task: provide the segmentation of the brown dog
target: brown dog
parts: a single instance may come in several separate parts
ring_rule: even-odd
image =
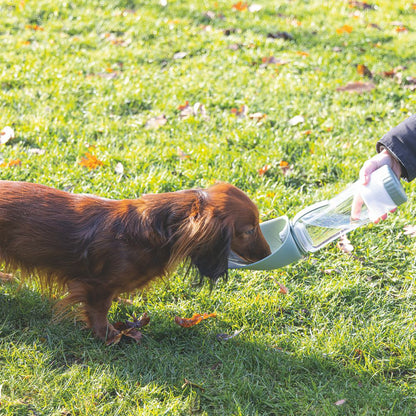
[[[206,276],[213,282],[223,276],[227,276],[228,258],[231,249],[248,262],[257,261],[270,254],[270,249],[260,230],[258,210],[251,200],[239,189],[223,182],[205,190],[190,190],[159,194],[148,194],[133,200],[112,200],[86,195],[76,195],[40,185],[22,182],[0,181],[0,261],[9,269],[21,269],[24,274],[34,273],[40,277],[42,282],[52,286],[57,285],[69,293],[63,301],[67,305],[82,303],[84,319],[100,339],[112,338],[119,332],[107,321],[107,314],[113,299],[120,294],[143,286],[154,278],[165,275],[182,261],[188,259],[198,270],[201,277]]]

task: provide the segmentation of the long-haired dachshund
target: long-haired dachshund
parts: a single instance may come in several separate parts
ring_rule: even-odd
[[[200,189],[158,194],[147,194],[138,199],[130,200],[112,200],[89,195],[77,195],[40,185],[23,182],[0,181],[0,262],[8,269],[15,270],[19,268],[24,274],[37,274],[43,284],[60,287],[69,293],[64,299],[64,305],[79,303],[83,305],[83,316],[88,325],[98,337],[104,340],[113,338],[119,332],[107,321],[107,314],[113,299],[121,293],[142,287],[150,281],[171,271],[182,261],[188,259],[197,269],[201,277],[208,277],[213,283],[219,278],[227,275],[228,257],[231,250],[250,263],[257,261],[270,254],[270,249],[260,230],[258,210],[252,201],[239,189],[229,184],[221,183],[204,190]]]

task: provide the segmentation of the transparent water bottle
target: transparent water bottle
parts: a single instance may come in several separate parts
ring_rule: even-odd
[[[408,200],[401,185],[400,181],[389,167],[385,165],[371,174],[370,182],[364,186],[358,181],[330,200],[320,202],[307,207],[298,213],[292,221],[286,216],[279,217],[265,222],[260,225],[263,234],[271,249],[271,254],[265,258],[255,263],[247,263],[232,252],[229,258],[229,268],[235,268],[261,270],[269,270],[276,269],[297,261],[309,253],[316,251],[342,235],[377,219]]]
[[[294,217],[292,224],[292,230],[296,241],[302,250],[306,252],[313,252],[318,250],[328,243],[361,226],[374,221],[383,215],[394,209],[408,200],[399,180],[387,164],[372,173],[369,183],[364,186],[358,181],[330,200],[321,202],[305,208]]]

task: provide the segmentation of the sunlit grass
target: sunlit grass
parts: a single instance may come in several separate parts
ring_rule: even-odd
[[[416,75],[414,55],[416,11],[409,0],[379,0],[375,9],[361,9],[346,1],[262,1],[260,11],[234,10],[230,1],[168,1],[166,8],[158,1],[123,0],[54,2],[48,0],[0,1],[0,127],[13,126],[17,137],[0,147],[0,179],[33,181],[76,192],[87,192],[113,198],[133,198],[145,192],[162,192],[209,185],[220,179],[238,185],[257,203],[263,220],[283,215],[293,216],[308,204],[331,197],[357,178],[361,163],[374,153],[375,140],[416,110],[415,92],[406,87]],[[87,415],[180,415],[189,414],[222,415],[411,415],[416,413],[414,241],[402,233],[402,226],[414,222],[414,184],[408,184],[408,204],[382,224],[359,229],[350,235],[355,257],[345,255],[333,245],[296,264],[270,272],[231,272],[229,282],[220,282],[213,291],[193,289],[181,268],[169,279],[132,298],[132,305],[113,303],[109,320],[116,321],[147,311],[152,319],[140,346],[124,342],[109,349],[70,318],[53,325],[53,301],[41,295],[36,283],[19,287],[18,282],[0,285],[0,415]],[[174,316],[190,316],[196,312],[216,312],[218,316],[189,330],[174,325]],[[366,94],[349,94],[335,90],[351,81],[373,82],[377,88]],[[181,119],[180,106],[202,104],[207,112]],[[88,151],[104,163],[91,171],[79,164]],[[146,120],[164,114],[168,122],[157,129],[145,128]],[[245,328],[239,336],[226,342],[217,341],[217,335]],[[235,115],[245,104],[248,114],[265,113],[261,121]],[[357,64],[365,64],[373,74],[371,79],[357,73]],[[289,120],[300,114],[305,121],[292,127]],[[353,31],[339,34],[336,29],[348,24]],[[293,39],[268,37],[286,31]],[[279,283],[286,285],[289,294],[279,293]],[[288,171],[281,170],[281,161],[289,163]],[[383,74],[394,69],[396,77]],[[115,171],[120,162],[124,173]],[[7,167],[18,159],[22,163]],[[277,63],[267,63],[271,56]]]

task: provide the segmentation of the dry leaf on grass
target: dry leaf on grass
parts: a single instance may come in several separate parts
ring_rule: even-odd
[[[352,254],[352,252],[354,249],[354,248],[349,239],[344,235],[342,235],[339,240],[337,244],[337,247],[343,252],[347,254]]]
[[[167,119],[165,115],[163,114],[164,115],[159,115],[159,116],[148,119],[145,124],[145,128],[150,129],[157,129],[167,123]]]
[[[9,126],[7,126],[3,128],[3,129],[0,133],[0,144],[5,144],[10,140],[15,138],[15,134],[14,129]]]
[[[0,281],[7,282],[5,281],[10,281],[14,280],[14,276],[11,274],[0,272]]]
[[[289,120],[288,123],[291,126],[295,126],[304,122],[305,120],[303,116],[301,115],[297,115]]]
[[[404,234],[409,236],[413,238],[416,237],[416,226],[414,225],[408,225],[404,227],[403,226],[404,232]]]
[[[11,162],[6,162],[0,163],[0,168],[3,167],[10,167],[21,166],[22,163],[20,159],[16,159],[14,160],[9,161]]]
[[[198,324],[203,320],[213,317],[216,317],[216,313],[211,313],[209,314],[205,313],[201,315],[196,313],[190,318],[182,318],[176,315],[174,319],[176,324],[183,327],[192,327]]]
[[[349,82],[344,86],[342,86],[335,89],[338,91],[354,93],[359,93],[369,92],[376,88],[375,84],[371,82]]]
[[[205,389],[201,386],[197,384],[192,382],[185,378],[184,380],[184,384],[182,385],[182,389],[183,389],[187,386],[189,386],[200,389],[201,391],[205,391]]]
[[[357,67],[357,73],[362,76],[365,76],[371,78],[373,77],[373,75],[372,73],[366,65],[362,64],[358,64]]]
[[[113,338],[107,340],[106,344],[107,346],[111,345],[115,345],[119,343],[123,337],[125,337],[133,339],[136,343],[140,342],[142,337],[142,333],[135,328],[129,328],[124,330],[123,330]]]
[[[258,174],[261,176],[263,176],[271,167],[271,165],[267,164],[265,165],[261,168],[258,170]]]
[[[114,324],[115,329],[119,330],[121,332],[111,339],[107,340],[107,345],[115,345],[119,343],[123,337],[131,338],[137,343],[141,342],[142,334],[139,329],[149,324],[150,318],[146,312],[139,318],[133,315],[133,321],[118,322]]]
[[[234,331],[234,333],[233,334],[229,334],[221,333],[216,335],[217,340],[222,341],[227,341],[238,336],[238,335],[244,331],[244,328],[242,328],[242,329]]]
[[[103,166],[104,164],[103,162],[99,160],[96,156],[88,152],[84,156],[79,163],[82,167],[86,167],[90,170],[95,169],[100,166]]]

